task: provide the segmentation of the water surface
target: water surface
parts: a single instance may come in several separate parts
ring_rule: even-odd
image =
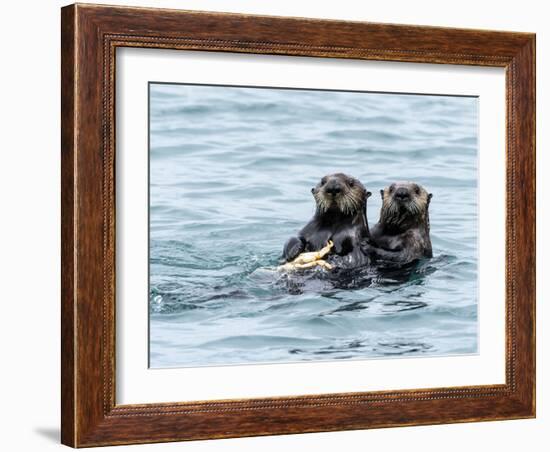
[[[152,84],[150,90],[150,367],[174,367],[338,359],[357,359],[468,354],[477,352],[477,98],[463,97]],[[338,283],[310,272],[305,278],[280,275],[270,269],[278,264],[284,242],[309,220],[315,208],[310,190],[324,174],[342,171],[360,179],[373,194],[368,203],[369,224],[376,223],[381,202],[378,190],[396,180],[415,180],[433,193],[430,212],[434,259],[422,262],[402,275],[362,272],[351,280]]]

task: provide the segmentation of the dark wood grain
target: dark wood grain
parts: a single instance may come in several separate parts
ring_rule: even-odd
[[[535,38],[533,34],[335,21],[89,5],[72,5],[62,9],[62,422],[62,443],[76,447],[352,429],[534,417],[535,409]],[[507,142],[506,151],[507,179],[506,232],[506,384],[500,385],[219,401],[119,406],[115,402],[115,207],[114,72],[117,46],[251,53],[506,67]]]
[[[61,70],[62,74],[61,89],[62,95],[61,102],[62,120],[61,141],[61,229],[61,254],[62,258],[61,287],[62,316],[61,321],[61,410],[63,418],[61,432],[61,439],[64,444],[76,444],[74,424],[75,420],[75,406],[76,388],[74,384],[75,370],[74,350],[75,336],[75,326],[74,317],[76,313],[74,290],[74,252],[75,248],[74,231],[74,188],[75,126],[74,85],[76,72],[75,67],[74,48],[75,50],[74,8],[63,8],[62,12],[61,45]]]

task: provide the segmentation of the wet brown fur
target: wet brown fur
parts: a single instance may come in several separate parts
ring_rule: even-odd
[[[291,237],[284,246],[283,257],[287,262],[292,260],[302,252],[316,251],[324,247],[330,239],[334,242],[333,254],[343,257],[339,264],[346,267],[353,267],[363,265],[368,261],[368,256],[361,252],[360,245],[362,240],[369,235],[368,224],[366,214],[366,203],[370,194],[359,180],[342,173],[334,173],[326,176],[311,190],[316,203],[316,208],[314,216],[299,233],[297,237]]]
[[[419,184],[412,182],[396,182],[385,188],[381,193],[383,203],[381,208],[379,222],[372,228],[370,238],[364,242],[363,251],[374,260],[403,264],[422,258],[431,258],[433,254],[430,233],[429,207],[432,196]]]

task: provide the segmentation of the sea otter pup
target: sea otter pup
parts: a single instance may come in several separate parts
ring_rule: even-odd
[[[361,251],[360,244],[369,234],[366,212],[366,202],[371,193],[366,190],[359,180],[342,173],[337,173],[323,177],[316,187],[311,190],[316,203],[316,210],[314,216],[299,233],[297,237],[291,237],[284,246],[283,256],[286,262],[294,260],[300,253],[316,251],[326,246],[330,240],[333,244],[330,254],[343,257],[337,260],[336,266],[349,268],[363,265],[368,263],[368,256]]]
[[[432,194],[427,192],[422,186],[412,182],[396,182],[385,188],[381,193],[383,203],[381,208],[379,221],[371,230],[370,238],[365,239],[362,244],[363,251],[373,260],[399,264],[406,264],[418,259],[432,257],[432,247],[430,237],[430,223],[428,210]]]

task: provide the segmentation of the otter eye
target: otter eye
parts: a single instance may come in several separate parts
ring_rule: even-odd
[[[321,185],[322,185],[326,184],[327,180],[327,178],[325,177],[321,179]]]
[[[392,184],[389,188],[389,191],[391,194],[394,190],[395,186]]]
[[[353,187],[355,184],[353,180],[349,180],[348,185],[351,187]]]
[[[417,185],[415,188],[415,192],[418,196],[420,193],[420,189]]]

